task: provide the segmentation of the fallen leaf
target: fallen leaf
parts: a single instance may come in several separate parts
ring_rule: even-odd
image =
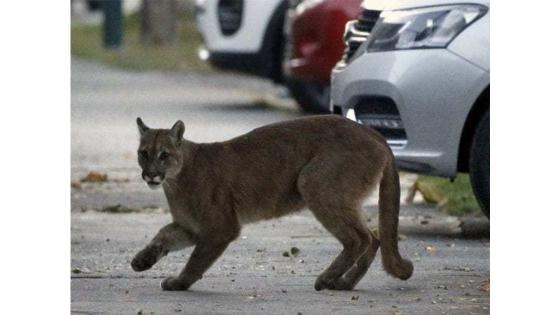
[[[418,181],[417,184],[417,189],[421,194],[424,200],[428,203],[433,204],[437,204],[441,202],[445,199],[445,194],[436,186],[430,183],[426,183]]]
[[[107,206],[102,208],[100,211],[102,212],[115,213],[125,213],[140,212],[139,209],[130,208],[119,204],[117,205]]]
[[[114,213],[143,213],[162,212],[166,212],[166,210],[159,208],[155,207],[151,208],[132,208],[118,204],[114,205],[106,206],[100,209],[93,209],[93,210],[101,212]]]
[[[91,171],[93,172],[88,173],[85,177],[81,179],[81,182],[85,182],[96,183],[106,182],[108,179],[108,178],[107,174],[97,172]]]
[[[489,292],[490,290],[490,280],[488,279],[489,280],[484,280],[479,286],[479,290],[485,292]]]
[[[130,179],[128,178],[115,178],[110,180],[113,182],[118,183],[126,183],[130,182]]]

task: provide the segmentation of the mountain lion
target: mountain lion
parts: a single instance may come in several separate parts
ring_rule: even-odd
[[[199,279],[224,251],[230,242],[238,238],[242,224],[283,216],[300,210],[307,206],[316,218],[343,246],[343,250],[325,271],[320,274],[315,283],[315,289],[351,290],[366,273],[380,245],[384,269],[393,276],[405,280],[413,274],[413,264],[400,256],[398,248],[398,226],[400,193],[399,178],[392,152],[383,137],[373,130],[341,117],[328,115],[302,118],[265,126],[225,142],[209,143],[196,143],[183,139],[185,127],[181,120],[170,129],[150,129],[138,117],[137,122],[140,133],[138,161],[142,169],[142,177],[151,188],[162,186],[170,208],[172,222],[161,229],[149,244],[134,257],[130,266],[136,271],[147,270],[168,253],[190,246],[195,246],[188,262],[178,277],[170,277],[161,282],[162,290],[186,290]],[[379,214],[379,234],[368,230],[360,211],[361,203],[380,183]]]

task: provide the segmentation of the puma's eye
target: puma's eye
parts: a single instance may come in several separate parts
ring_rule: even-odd
[[[145,150],[140,150],[139,152],[138,150],[138,155],[142,158],[146,158],[144,159],[148,158],[148,152]]]
[[[163,161],[165,160],[169,157],[169,153],[164,151],[160,153],[159,158],[159,159]]]

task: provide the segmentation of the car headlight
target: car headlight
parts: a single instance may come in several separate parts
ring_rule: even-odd
[[[445,47],[463,30],[487,12],[487,7],[480,5],[467,4],[463,5],[458,5],[438,6],[404,10],[386,11],[382,12],[379,20],[373,29],[367,44],[367,51],[381,51],[426,48],[440,48]]]

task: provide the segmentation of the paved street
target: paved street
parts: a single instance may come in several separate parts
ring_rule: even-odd
[[[226,140],[268,123],[295,118],[301,115],[289,101],[278,97],[278,89],[266,82],[232,74],[191,75],[154,72],[131,72],[110,68],[96,63],[72,59],[71,135],[72,153],[72,247],[71,310],[76,314],[372,314],[489,314],[489,293],[478,288],[489,276],[489,238],[462,238],[457,218],[449,217],[421,204],[404,205],[401,214],[401,252],[415,263],[415,273],[410,280],[404,282],[390,277],[383,271],[378,257],[355,291],[348,292],[314,291],[313,285],[315,278],[341,250],[341,246],[314,219],[307,211],[278,220],[249,225],[210,270],[188,292],[162,292],[158,283],[164,278],[178,273],[188,258],[192,249],[169,254],[151,270],[143,273],[135,273],[129,266],[132,256],[147,243],[159,228],[170,221],[162,190],[152,191],[141,181],[135,155],[138,138],[135,118],[140,116],[149,127],[170,127],[178,118],[186,123],[185,138],[199,142]],[[375,227],[377,212],[373,195],[368,201],[364,210]],[[90,172],[106,173],[108,178],[93,182],[79,182]],[[403,174],[402,185],[405,194],[414,177]],[[297,255],[283,255],[293,247],[300,249]]]

